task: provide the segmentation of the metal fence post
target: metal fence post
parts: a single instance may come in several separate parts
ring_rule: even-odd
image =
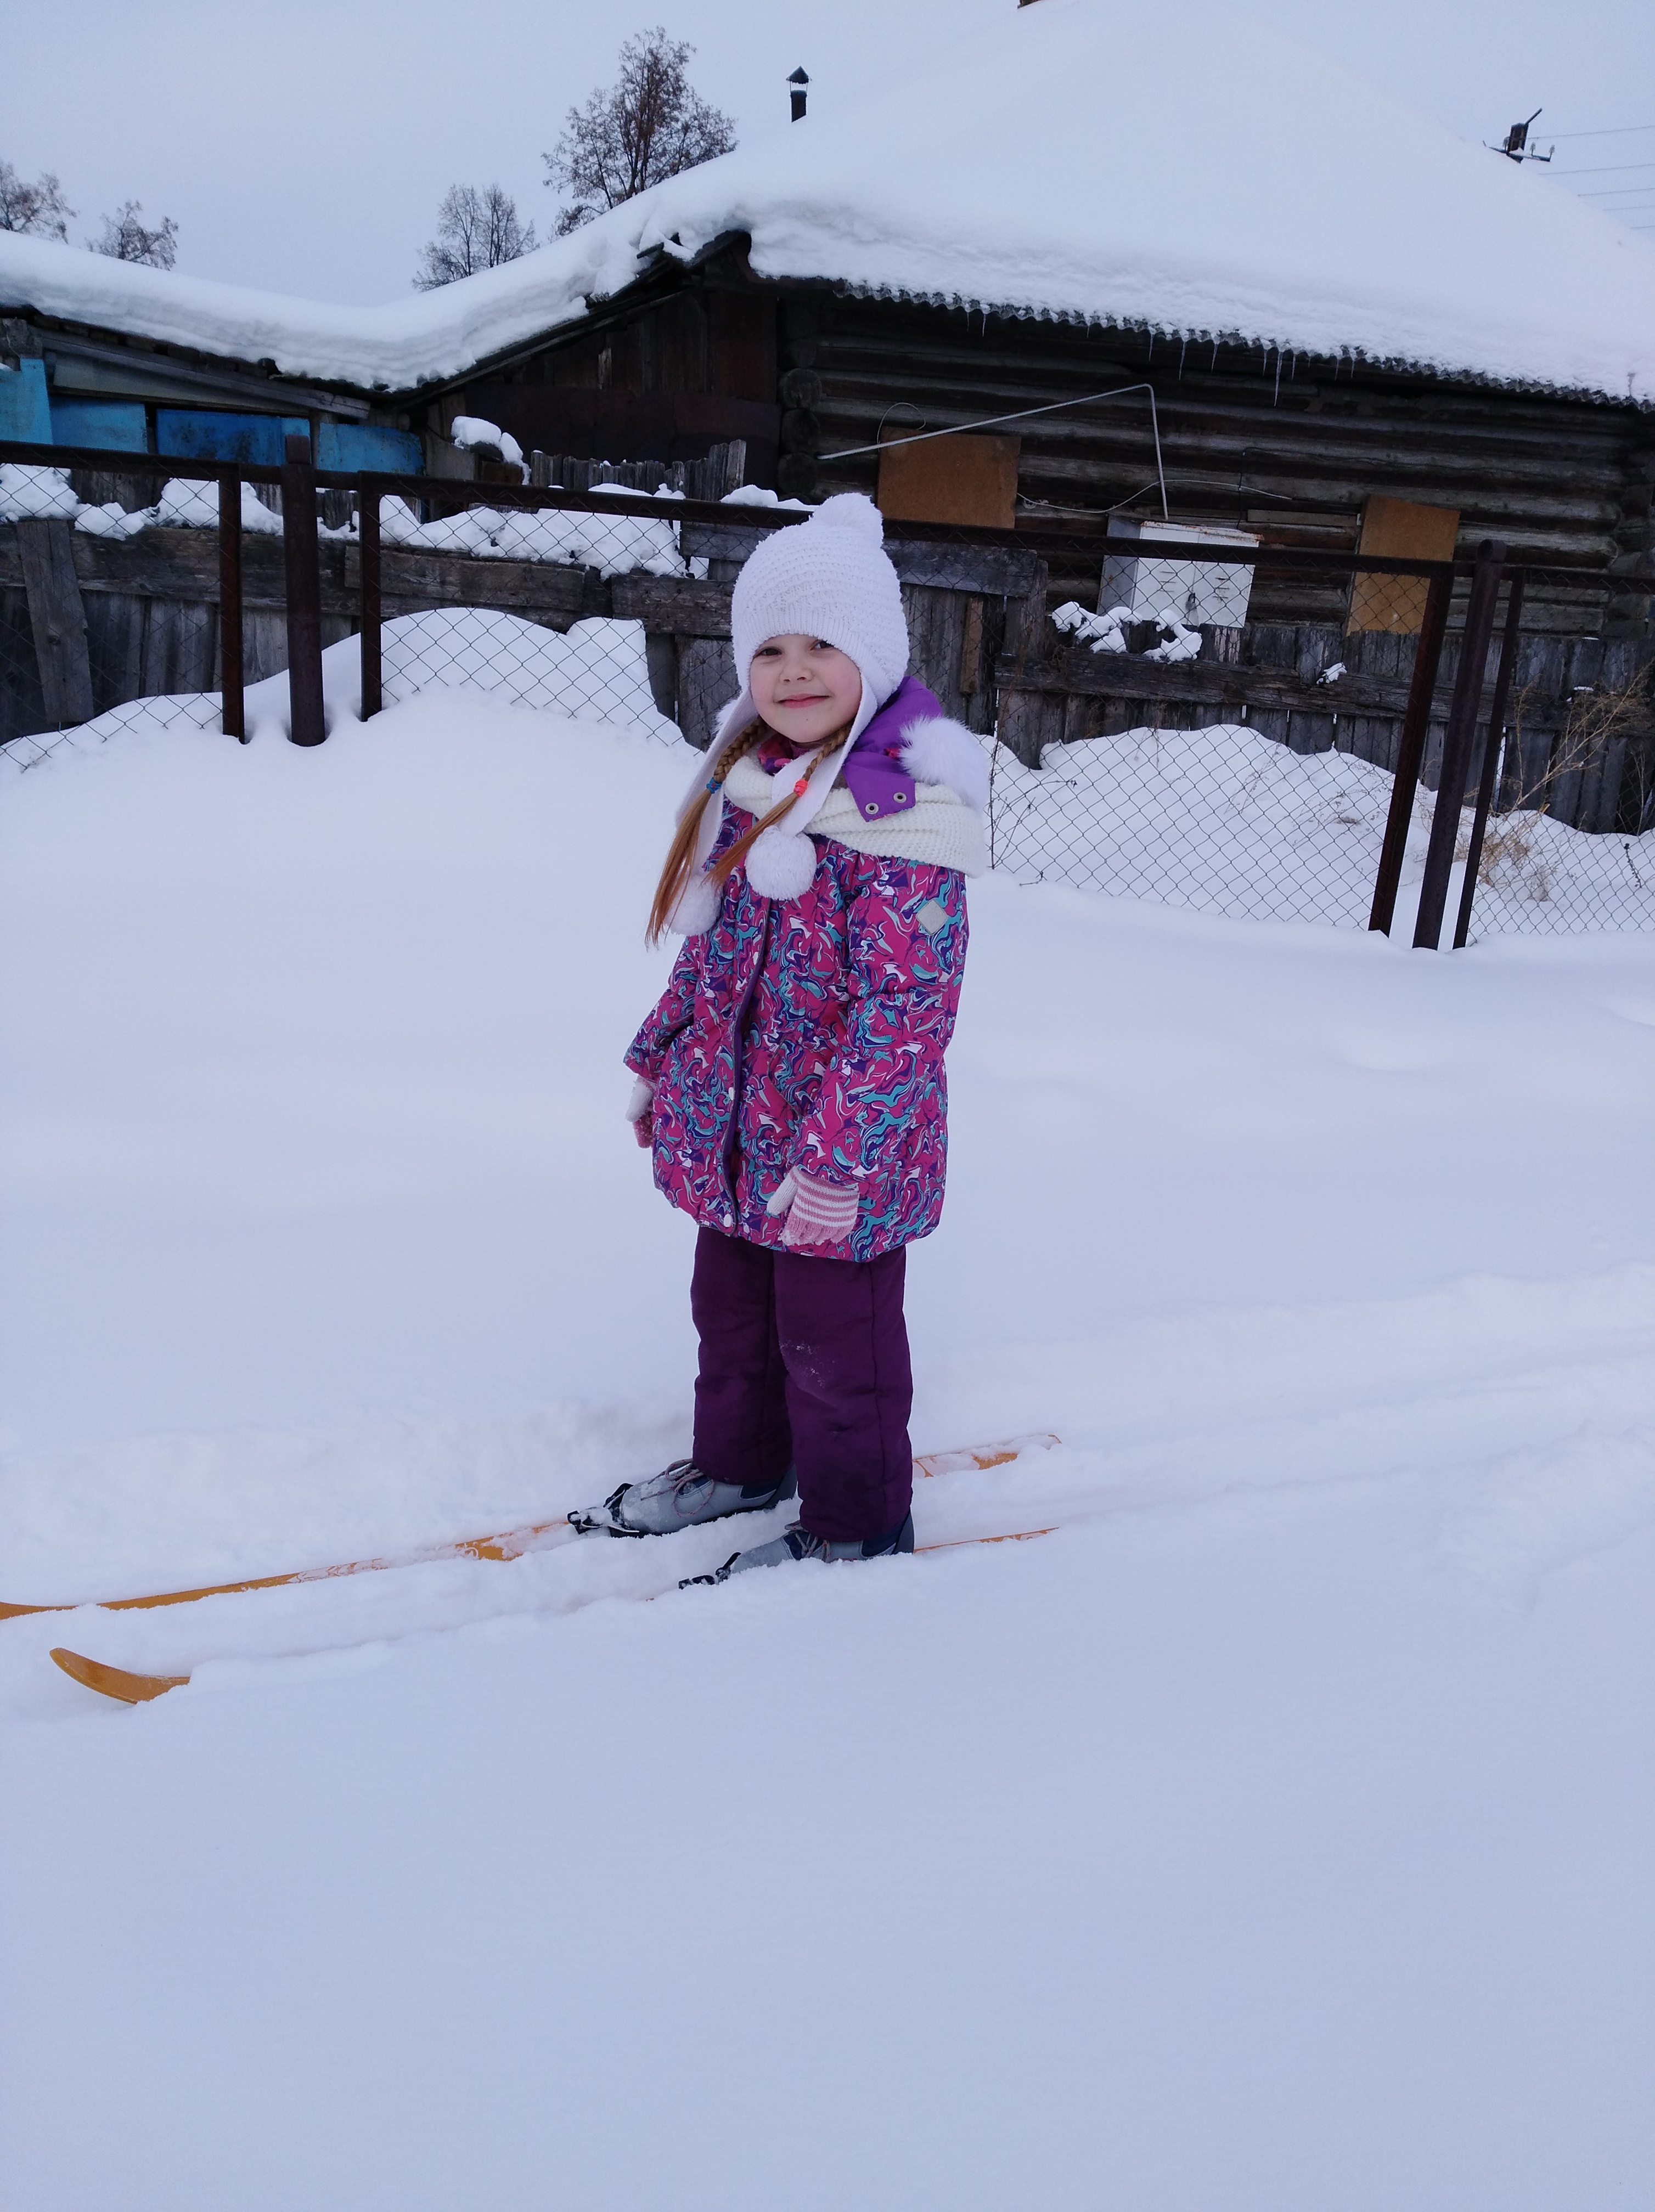
[[[1368,928],[1390,933],[1427,735],[1452,589],[1451,572],[1443,572],[1431,577],[1415,661],[1408,704],[1399,740],[1391,798],[1375,885]]]
[[[1467,941],[1486,830],[1496,785],[1506,709],[1519,642],[1519,631],[1525,584],[1524,572],[1520,568],[1515,572],[1509,590],[1506,619],[1487,733],[1479,793],[1469,840],[1453,945],[1463,950]]]
[[[361,718],[365,721],[382,709],[382,624],[380,540],[380,495],[374,478],[365,474],[359,479],[358,511],[360,580]]]
[[[1414,939],[1415,949],[1439,949],[1462,806],[1479,710],[1497,599],[1506,549],[1500,541],[1485,540],[1479,548],[1468,605],[1459,664],[1444,742],[1441,767]]]
[[[241,521],[241,478],[231,470],[219,477],[219,538],[221,723],[222,732],[246,744],[245,714]]]
[[[320,591],[315,478],[308,436],[291,434],[286,438],[282,483],[291,741],[301,745],[319,744],[326,737],[321,662]]]

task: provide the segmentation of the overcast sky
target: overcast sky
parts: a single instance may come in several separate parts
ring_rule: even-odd
[[[1014,0],[646,0],[600,8],[569,0],[472,0],[464,8],[413,0],[57,0],[52,7],[8,10],[0,95],[0,155],[27,175],[55,169],[78,216],[72,240],[128,197],[179,222],[180,271],[345,302],[405,295],[443,190],[453,181],[502,182],[545,234],[557,206],[539,163],[571,104],[611,77],[620,39],[659,21],[696,46],[693,82],[748,135],[785,120],[787,74],[801,63],[812,76],[812,112],[826,113],[876,70],[904,72],[923,104],[927,54],[1012,9]],[[1476,140],[1500,137],[1509,122],[1543,105],[1540,131],[1577,133],[1655,123],[1655,6],[1651,0],[1256,0],[1252,12]],[[1655,172],[1620,167],[1655,153],[1654,127],[1640,137],[1566,138],[1555,167],[1601,166],[1578,190],[1655,187]],[[1155,9],[1122,3],[1123,37],[1154,40]],[[1383,191],[1386,147],[1360,149]],[[1655,224],[1655,188],[1628,219]]]

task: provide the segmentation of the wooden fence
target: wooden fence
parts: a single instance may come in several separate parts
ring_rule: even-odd
[[[1043,747],[1146,725],[1175,729],[1238,721],[1302,754],[1338,749],[1395,769],[1418,639],[1302,623],[1202,629],[1198,658],[1171,663],[1071,645],[1049,619],[1047,562],[1025,544],[891,532],[887,544],[904,586],[916,670],[948,711],[1037,765]],[[91,536],[61,520],[0,525],[0,740],[69,725],[137,697],[216,689],[222,673],[218,532],[209,529],[151,527],[128,539]],[[559,631],[591,615],[636,619],[643,625],[654,702],[700,744],[735,687],[728,624],[731,580],[765,528],[745,521],[685,518],[681,550],[707,561],[701,580],[385,544],[379,557],[384,617],[462,606],[499,610]],[[1648,643],[1543,633],[1522,638],[1513,691],[1525,781],[1558,819],[1590,830],[1646,828],[1648,746],[1635,729],[1546,778],[1575,724],[1585,687],[1600,695],[1635,686],[1655,651]],[[286,579],[280,538],[241,533],[243,667],[249,683],[287,665]],[[349,636],[359,626],[362,580],[359,544],[325,537],[319,545],[323,643]],[[1422,779],[1433,788],[1457,669],[1458,638],[1450,634],[1438,669]]]
[[[1253,624],[1243,629],[1202,628],[1199,657],[1169,665],[1068,645],[1048,622],[1025,655],[1003,654],[996,667],[999,737],[1020,759],[1035,765],[1044,747],[1142,727],[1191,729],[1237,721],[1299,754],[1343,751],[1396,772],[1419,637],[1345,631],[1325,624]],[[1518,643],[1506,727],[1515,734],[1521,775],[1506,772],[1500,803],[1540,805],[1556,819],[1586,831],[1640,831],[1649,826],[1655,718],[1634,706],[1591,730],[1591,702],[1628,698],[1644,687],[1655,651],[1648,641],[1524,632]],[[1441,651],[1420,781],[1436,789],[1463,635],[1450,632]],[[1481,722],[1494,705],[1493,649],[1481,698]]]

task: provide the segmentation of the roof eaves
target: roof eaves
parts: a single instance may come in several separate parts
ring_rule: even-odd
[[[1241,331],[1179,326],[1091,312],[843,278],[803,279],[824,287],[837,297],[891,301],[1031,321],[1123,331],[1146,338],[1260,349],[1267,358],[1333,361],[1378,374],[1425,378],[1435,383],[1588,402],[1643,414],[1655,413],[1655,399],[1585,385],[1573,386],[1549,380],[1507,376],[1402,356],[1379,356],[1357,346],[1321,350]]]

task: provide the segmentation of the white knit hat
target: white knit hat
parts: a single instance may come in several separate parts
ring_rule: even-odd
[[[867,720],[897,690],[909,666],[910,644],[897,573],[882,547],[882,518],[874,504],[862,494],[845,493],[829,498],[803,526],[778,528],[757,547],[735,580],[731,617],[736,670],[745,690],[753,656],[768,638],[792,634],[819,637],[847,654],[862,673]]]
[[[908,668],[910,642],[897,574],[884,550],[880,512],[863,494],[845,493],[829,498],[804,525],[777,528],[749,556],[733,586],[731,615],[735,665],[742,684],[739,696],[723,712],[708,757],[713,776],[698,770],[679,810],[679,820],[710,793],[715,802],[703,810],[692,873],[670,925],[686,934],[710,927],[719,903],[702,872],[717,838],[723,804],[719,761],[728,738],[751,723],[757,709],[747,682],[752,658],[768,638],[792,634],[818,637],[837,647],[855,663],[862,679],[860,706],[841,744],[812,763],[806,788],[784,820],[763,831],[746,858],[747,877],[764,896],[784,899],[801,896],[813,878],[817,858],[806,832],[858,736],[900,685]]]

